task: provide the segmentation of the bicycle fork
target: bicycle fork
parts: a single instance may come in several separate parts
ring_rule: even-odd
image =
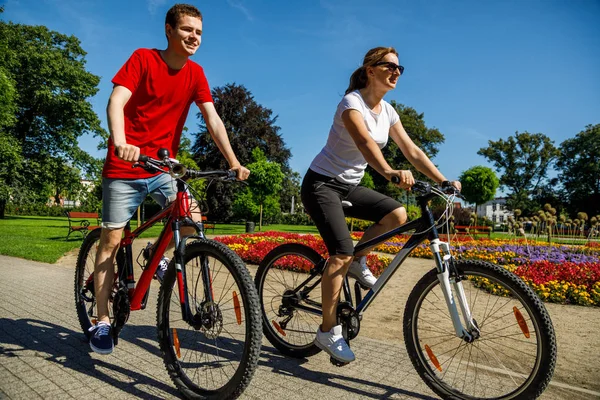
[[[449,311],[456,334],[460,338],[469,343],[479,337],[480,331],[472,316],[464,290],[462,283],[453,267],[452,257],[448,243],[442,241],[438,239],[433,239],[430,243],[430,247],[437,266],[438,272],[437,276]],[[459,304],[465,325],[462,323],[458,309],[457,304]],[[450,274],[450,269],[454,270],[452,276]]]

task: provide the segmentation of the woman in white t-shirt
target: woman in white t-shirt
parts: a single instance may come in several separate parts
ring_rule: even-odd
[[[377,282],[366,264],[366,255],[370,249],[353,255],[353,244],[345,219],[346,215],[375,222],[364,234],[361,243],[403,224],[407,219],[406,210],[399,202],[385,195],[358,185],[368,164],[388,180],[398,176],[398,186],[407,190],[415,183],[411,170],[395,170],[386,161],[381,151],[390,137],[414,167],[436,182],[441,183],[447,180],[422,151],[415,145],[406,132],[395,109],[383,99],[386,93],[394,88],[404,69],[399,63],[396,49],[389,47],[378,47],[368,51],[364,58],[363,65],[352,74],[349,86],[337,108],[326,145],[314,159],[303,180],[301,195],[306,210],[314,221],[328,249],[330,257],[322,278],[322,292],[323,322],[316,335],[315,344],[341,362],[351,362],[356,358],[343,338],[341,326],[336,323],[336,312],[344,277],[347,272],[366,287],[371,288]],[[351,202],[352,206],[344,210],[341,203],[345,200]],[[460,190],[460,182],[452,183]]]

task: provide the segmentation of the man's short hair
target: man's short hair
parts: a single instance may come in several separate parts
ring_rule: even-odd
[[[200,11],[194,6],[187,4],[176,4],[168,10],[166,15],[165,24],[169,24],[171,27],[175,28],[180,18],[184,16],[189,16],[199,18],[202,22],[202,15]]]

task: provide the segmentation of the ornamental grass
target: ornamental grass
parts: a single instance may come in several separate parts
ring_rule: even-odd
[[[452,251],[456,258],[460,259],[485,261],[500,265],[514,273],[526,282],[544,301],[563,304],[573,304],[589,306],[600,306],[600,245],[596,242],[589,242],[584,245],[562,245],[523,240],[482,239],[476,240],[465,237],[450,240]],[[302,243],[312,248],[322,256],[327,257],[327,249],[319,235],[272,232],[260,232],[262,233],[225,236],[215,238],[231,247],[246,263],[257,264],[273,249],[283,243]],[[400,235],[390,239],[376,247],[374,251],[395,255],[408,240],[409,235]],[[368,257],[368,265],[375,276],[379,276],[391,261],[390,257],[372,253]],[[303,260],[288,257],[285,264],[278,267],[296,270],[308,270],[311,266]],[[433,258],[430,250],[426,243],[420,245],[411,253],[411,257]],[[492,283],[478,282],[478,286],[497,294],[503,294]],[[351,235],[355,241],[362,237],[362,232],[356,232]]]

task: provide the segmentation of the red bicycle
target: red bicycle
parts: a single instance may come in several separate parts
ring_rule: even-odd
[[[166,368],[173,382],[186,398],[234,398],[240,395],[249,384],[258,362],[262,335],[259,301],[252,278],[239,256],[223,244],[205,237],[203,223],[191,220],[190,192],[185,180],[190,178],[235,180],[235,171],[199,171],[187,169],[169,157],[168,151],[162,149],[157,160],[143,155],[135,166],[172,175],[177,186],[177,198],[156,215],[133,231],[127,224],[115,262],[117,271],[110,301],[114,344],[117,345],[119,333],[127,321],[131,311],[144,309],[147,304],[150,286],[162,256],[173,238],[175,245],[174,255],[164,276],[159,292],[157,310],[158,340]],[[78,256],[75,278],[75,301],[78,318],[84,333],[89,337],[88,329],[97,321],[94,287],[94,266],[101,230],[96,228],[84,239]],[[143,270],[139,279],[135,282],[132,243],[145,231],[162,220],[167,220],[149,259],[145,260],[143,252],[136,259]],[[196,235],[182,236],[180,229],[183,225],[195,227]]]

